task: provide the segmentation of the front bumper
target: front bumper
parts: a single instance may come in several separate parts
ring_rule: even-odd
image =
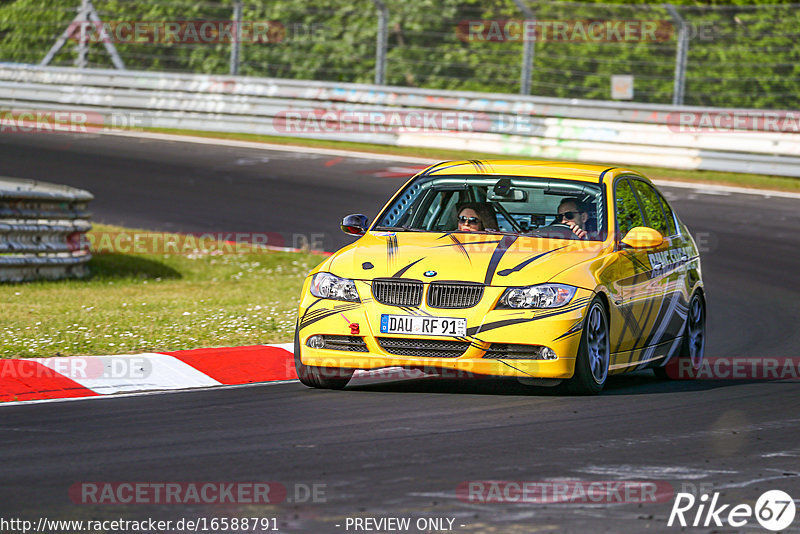
[[[391,367],[411,368],[460,376],[480,375],[546,378],[569,378],[574,374],[575,360],[580,342],[584,313],[593,295],[590,291],[579,289],[570,303],[562,308],[539,310],[498,310],[493,307],[505,288],[499,287],[486,287],[482,302],[470,309],[433,309],[423,305],[414,309],[383,305],[371,299],[358,303],[316,299],[306,291],[300,307],[299,336],[301,362],[307,365],[330,368],[375,369]],[[415,336],[380,333],[380,314],[422,314],[440,317],[466,317],[468,336],[462,338],[435,336]],[[459,357],[427,357],[392,354],[380,346],[377,336],[384,338],[439,340],[451,341],[455,339],[468,342],[468,347]],[[504,358],[484,358],[492,343],[535,345],[545,346],[553,350],[558,358],[551,360]],[[306,343],[309,337],[317,334],[332,336],[352,336],[363,338],[366,352],[310,348]],[[371,295],[369,285],[357,281],[359,295]],[[356,335],[354,325],[358,326]]]

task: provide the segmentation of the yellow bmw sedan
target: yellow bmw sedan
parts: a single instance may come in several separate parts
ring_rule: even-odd
[[[360,239],[336,252],[312,271],[304,281],[294,342],[295,367],[302,383],[312,387],[343,389],[357,369],[401,368],[482,376],[518,377],[525,383],[548,385],[562,383],[572,394],[600,393],[610,375],[649,367],[665,378],[664,365],[672,359],[697,370],[704,354],[706,304],[697,245],[671,206],[648,179],[636,171],[616,167],[540,161],[469,161],[440,162],[416,174],[394,195],[371,224],[363,214],[345,216],[342,230]]]

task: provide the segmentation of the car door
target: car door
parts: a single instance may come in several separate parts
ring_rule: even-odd
[[[655,268],[660,265],[661,273],[659,277],[664,288],[664,300],[661,311],[652,331],[648,345],[662,344],[676,338],[680,335],[684,323],[688,304],[683,291],[686,283],[686,266],[689,255],[687,239],[679,233],[673,211],[665,199],[652,185],[640,180],[634,180],[633,184],[647,220],[647,225],[659,231],[665,239],[665,246],[650,254],[651,265]]]
[[[651,262],[651,254],[666,249],[666,245],[649,249],[636,249],[621,243],[621,239],[633,228],[648,225],[648,220],[645,216],[642,203],[635,191],[633,183],[635,179],[622,176],[614,184],[614,204],[618,249],[617,286],[621,301],[616,302],[620,318],[612,333],[612,351],[617,353],[612,357],[611,369],[620,369],[641,363],[644,350],[651,338],[651,332],[657,320],[664,296],[664,283],[660,264]]]

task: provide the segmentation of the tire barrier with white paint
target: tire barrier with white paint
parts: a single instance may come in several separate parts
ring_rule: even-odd
[[[39,130],[32,112],[22,121],[20,110],[44,111],[44,129],[103,133],[140,127],[244,133],[384,144],[388,145],[443,148],[537,158],[588,161],[800,177],[800,112],[786,111],[742,110],[536,97],[505,94],[429,90],[413,88],[266,78],[45,67],[0,63],[0,132]],[[49,113],[83,113],[77,124],[62,124]]]
[[[94,197],[87,191],[66,186],[24,179],[0,177],[0,282],[17,282],[42,279],[79,278],[88,275],[87,263],[91,257],[85,234],[91,227],[88,204]]]

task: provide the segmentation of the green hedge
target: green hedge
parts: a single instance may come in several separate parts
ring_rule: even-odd
[[[685,103],[691,105],[777,109],[797,108],[799,96],[795,88],[800,77],[800,11],[792,4],[721,4],[684,0],[672,2],[691,25]],[[512,0],[385,0],[390,12],[386,77],[389,85],[514,93],[519,92],[523,44],[519,42],[477,42],[460,39],[457,29],[464,21],[524,19]],[[242,43],[239,72],[244,75],[370,83],[374,80],[377,21],[377,11],[371,0],[297,2],[293,0],[272,0],[268,2],[243,4],[243,21],[275,21],[280,42]],[[672,98],[676,48],[675,31],[656,42],[536,42],[532,81],[532,95],[598,99],[610,99],[610,75],[619,74],[635,75],[635,101],[669,103]],[[75,15],[80,0],[7,0],[0,3],[0,61],[38,63]],[[116,45],[128,69],[227,74],[229,69],[230,43],[175,44],[165,43],[144,44],[127,42]],[[104,21],[229,20],[232,15],[232,3],[159,0],[150,3],[116,0],[95,0],[95,5]],[[658,21],[668,29],[672,19],[660,4],[635,4],[607,1],[595,3],[530,2],[536,18],[542,21],[583,21],[616,20]],[[89,67],[112,67],[102,44],[93,43],[88,56]],[[77,43],[70,41],[54,58],[53,65],[74,65]]]

